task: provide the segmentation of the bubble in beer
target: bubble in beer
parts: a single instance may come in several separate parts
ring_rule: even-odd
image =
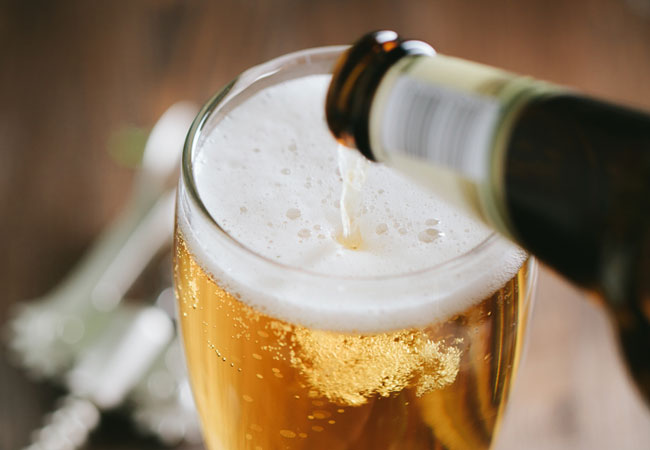
[[[312,413],[313,417],[317,419],[324,419],[330,417],[330,413],[326,411],[322,410],[317,410]]]
[[[280,430],[280,435],[286,438],[294,438],[296,437],[296,433],[290,430],[288,430],[282,429],[284,430]]]
[[[281,171],[282,174],[286,175],[290,175],[291,173],[291,169],[287,168],[283,168]]]
[[[309,238],[311,235],[311,231],[308,229],[302,229],[298,231],[298,236],[302,238]]]
[[[388,227],[387,224],[383,223],[381,223],[377,225],[376,229],[376,233],[380,235],[383,234],[384,234],[388,231]]]

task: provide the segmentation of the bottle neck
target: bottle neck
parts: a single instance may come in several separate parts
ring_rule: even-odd
[[[369,112],[376,89],[386,72],[397,62],[408,55],[432,56],[436,53],[429,45],[419,41],[404,41],[393,31],[377,31],[366,35],[354,44],[338,61],[333,71],[333,75],[326,99],[326,120],[331,131],[340,142],[349,147],[356,147],[367,159],[374,160],[369,141],[368,120]]]

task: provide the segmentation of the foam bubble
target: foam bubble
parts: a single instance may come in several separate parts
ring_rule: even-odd
[[[315,75],[285,82],[257,93],[229,113],[195,151],[194,174],[198,193],[211,216],[237,241],[257,254],[286,266],[328,277],[355,278],[409,276],[463,255],[484,241],[490,234],[489,230],[445,205],[435,196],[382,164],[368,164],[365,185],[357,200],[361,206],[356,221],[363,243],[359,250],[345,249],[337,239],[342,233],[339,199],[342,185],[336,156],[337,145],[326,126],[323,115],[324,98],[329,80],[327,75]],[[480,268],[480,273],[463,279],[472,289],[461,288],[466,299],[440,301],[441,292],[417,292],[412,289],[419,283],[409,283],[407,300],[372,303],[362,295],[342,295],[324,302],[296,287],[269,286],[261,292],[251,292],[251,279],[262,275],[252,269],[234,269],[235,261],[227,260],[221,242],[213,242],[209,232],[200,222],[202,216],[188,202],[185,208],[179,207],[179,215],[189,216],[179,221],[188,241],[197,240],[190,248],[217,279],[225,278],[241,292],[243,299],[276,315],[307,324],[325,327],[362,329],[357,314],[374,314],[367,326],[403,326],[394,314],[400,310],[413,321],[420,305],[441,314],[466,306],[467,300],[486,296],[514,275],[525,257],[516,247],[503,243],[499,261]],[[329,308],[333,318],[341,315],[341,308],[354,311],[357,322],[328,324],[324,308]],[[385,319],[390,325],[382,324],[381,314],[388,314]]]
[[[301,213],[299,209],[295,208],[289,208],[286,212],[286,217],[292,220],[294,220],[298,219],[301,215]]]
[[[418,237],[419,241],[426,243],[431,243],[433,242],[440,237],[441,237],[441,233],[436,229],[432,228],[428,228],[418,234]]]

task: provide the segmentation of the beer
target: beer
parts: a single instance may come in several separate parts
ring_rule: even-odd
[[[448,200],[519,244],[574,283],[597,294],[610,311],[618,329],[630,369],[644,395],[650,402],[650,114],[588,97],[567,88],[436,53],[429,45],[416,41],[402,41],[394,32],[382,31],[365,35],[339,60],[327,98],[327,119],[332,132],[342,141],[358,149],[370,159],[384,162],[441,193]]]
[[[192,386],[208,448],[212,450],[267,449],[488,449],[498,426],[519,357],[533,275],[525,253],[388,168],[377,166],[368,168],[356,224],[360,238],[353,249],[342,244],[339,199],[341,180],[335,155],[337,145],[327,130],[322,110],[329,79],[328,66],[341,49],[319,49],[282,58],[280,71],[272,64],[244,74],[245,86],[234,84],[207,106],[188,139],[178,196],[174,270],[180,322]],[[413,201],[401,201],[407,193]]]

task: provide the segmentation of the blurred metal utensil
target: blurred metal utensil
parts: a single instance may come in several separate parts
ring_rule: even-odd
[[[139,430],[145,434],[152,434],[156,436],[164,443],[170,445],[175,445],[181,442],[198,443],[202,441],[198,415],[191,391],[187,374],[184,355],[180,337],[176,336],[172,342],[159,357],[147,373],[133,390],[129,397],[133,406],[132,417]],[[156,301],[156,305],[177,321],[176,301],[173,288],[169,287],[161,292]]]
[[[162,195],[176,180],[177,169],[185,136],[197,111],[194,105],[185,102],[175,104],[164,113],[151,132],[146,145],[141,169],[136,178],[131,198],[122,214],[101,236],[63,282],[45,297],[18,306],[9,325],[8,345],[21,365],[35,378],[56,377],[71,365],[75,354],[102,331],[106,324],[106,314],[117,306],[128,289],[157,251],[169,243],[172,230],[173,193]]]
[[[121,404],[127,396],[149,370],[152,363],[167,347],[174,334],[174,328],[170,317],[160,309],[152,306],[144,307],[122,306],[112,316],[109,324],[102,335],[79,355],[74,366],[66,376],[66,385],[70,392],[60,403],[59,408],[47,418],[44,426],[33,434],[33,443],[25,450],[73,450],[79,448],[86,440],[88,435],[99,423],[100,411],[114,408]]]
[[[185,362],[182,352],[180,340],[178,336],[158,358],[149,371],[140,381],[129,396],[130,404],[132,408],[132,417],[139,431],[145,435],[154,435],[163,443],[169,445],[176,445],[181,442],[198,443],[202,440],[198,415],[185,370]]]
[[[45,425],[33,434],[30,450],[72,450],[84,444],[90,431],[99,424],[101,411],[130,403],[139,430],[158,436],[165,443],[200,440],[199,427],[184,368],[178,339],[174,339],[172,292],[168,287],[159,297],[159,307],[120,305],[129,288],[159,252],[170,245],[173,228],[174,185],[185,135],[197,110],[192,104],[182,103],[173,106],[161,117],[148,138],[143,157],[142,168],[135,180],[132,196],[123,213],[101,236],[64,282],[42,299],[20,305],[8,325],[8,344],[18,362],[35,377],[53,379],[63,383],[71,392],[61,400],[56,411],[46,416]],[[171,269],[166,265],[162,270],[166,273]]]

